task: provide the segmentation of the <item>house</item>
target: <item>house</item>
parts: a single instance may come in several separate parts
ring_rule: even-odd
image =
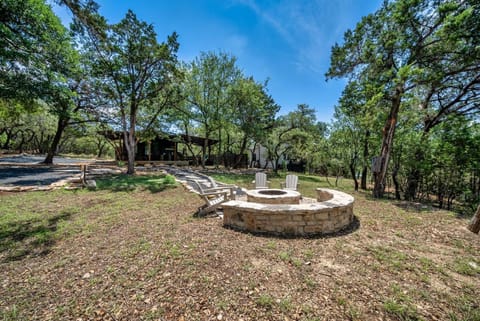
[[[211,145],[218,143],[218,141],[213,139],[208,139],[196,136],[180,134],[158,134],[152,139],[137,142],[135,153],[135,160],[137,164],[159,162],[167,164],[188,165],[195,162],[200,163],[203,156],[204,160]],[[104,132],[103,135],[109,139],[115,148],[116,160],[120,160],[124,161],[128,159],[127,152],[125,146],[122,132]],[[192,150],[197,146],[196,150],[200,150],[196,156],[187,155],[187,149]],[[182,150],[178,150],[180,145],[182,145]]]

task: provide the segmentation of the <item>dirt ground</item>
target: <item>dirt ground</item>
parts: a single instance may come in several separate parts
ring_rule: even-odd
[[[5,248],[0,253],[2,276],[0,283],[0,317],[8,320],[289,320],[480,320],[479,298],[480,294],[480,237],[466,230],[467,219],[457,218],[453,213],[410,204],[390,201],[374,201],[364,194],[356,193],[355,214],[359,222],[359,227],[344,234],[323,237],[290,239],[252,235],[224,228],[219,217],[194,218],[193,214],[201,202],[200,198],[179,187],[161,192],[61,191],[8,194],[0,194],[0,207],[11,214],[21,206],[19,211],[48,218],[47,227],[56,231],[56,239],[41,242],[29,239],[27,233],[33,222],[19,223],[17,244],[22,250],[19,255]]]

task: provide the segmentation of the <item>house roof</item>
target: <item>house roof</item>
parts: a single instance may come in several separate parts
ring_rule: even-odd
[[[190,143],[201,146],[204,146],[206,140],[207,139],[203,137],[188,135],[183,134],[179,135],[172,135],[171,138],[172,139],[175,137],[181,137],[184,143]],[[218,143],[218,140],[213,139],[209,138],[207,145],[209,146]]]
[[[191,143],[200,146],[204,146],[206,138],[198,136],[189,135],[183,134],[158,134],[155,138],[168,140],[174,142],[187,143]],[[111,140],[118,140],[123,139],[123,132],[119,131],[101,131],[100,134]],[[209,138],[207,145],[208,146],[218,143],[218,140]]]

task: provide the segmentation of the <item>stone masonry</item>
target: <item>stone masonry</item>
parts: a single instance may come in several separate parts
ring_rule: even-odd
[[[329,189],[323,189],[317,188],[317,202],[296,204],[263,204],[251,202],[239,201],[230,201],[223,204],[224,215],[223,220],[224,225],[236,229],[257,233],[262,233],[289,236],[303,236],[334,233],[343,229],[352,223],[353,219],[353,209],[354,199],[351,195],[341,192]]]

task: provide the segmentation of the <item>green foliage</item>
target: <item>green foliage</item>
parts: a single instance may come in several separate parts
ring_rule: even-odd
[[[55,134],[56,118],[48,112],[48,107],[40,101],[35,101],[30,104],[21,101],[9,100],[0,100],[0,133],[3,133],[3,139],[0,139],[0,148],[24,151],[33,151],[43,153],[47,151],[50,141]]]
[[[64,94],[69,94],[64,82],[64,76],[76,63],[77,56],[72,48],[67,31],[52,11],[51,7],[42,0],[7,0],[1,2],[0,7],[2,14],[0,29],[0,83],[0,97],[3,98],[30,101],[38,98],[50,101],[55,101]]]
[[[209,157],[214,151],[218,157],[212,160],[218,165],[221,156],[231,154],[243,154],[255,142],[261,142],[271,129],[276,114],[279,109],[267,91],[267,83],[259,83],[252,78],[244,76],[236,64],[236,57],[222,52],[204,52],[185,67],[186,79],[182,94],[185,98],[181,127],[188,132],[192,131],[209,139],[214,139],[219,142],[214,146],[209,146],[207,151],[196,151],[201,153],[205,152]],[[241,159],[235,159],[232,163],[226,162],[225,166],[236,166]],[[202,166],[207,157],[202,155]],[[190,152],[194,152],[193,146],[188,146]]]
[[[302,160],[307,162],[307,167],[313,169],[318,163],[318,153],[319,145],[323,139],[326,131],[326,124],[320,122],[316,122],[315,110],[304,104],[299,104],[296,109],[286,115],[280,116],[276,119],[274,128],[262,143],[267,150],[267,161],[271,162],[276,173],[280,164],[279,162],[281,158],[292,160]]]
[[[114,158],[114,149],[104,136],[98,133],[99,128],[96,126],[88,126],[78,127],[73,125],[66,129],[58,148],[58,153],[63,155],[67,154],[74,155],[80,155],[77,157],[102,158],[107,158],[111,159]]]

